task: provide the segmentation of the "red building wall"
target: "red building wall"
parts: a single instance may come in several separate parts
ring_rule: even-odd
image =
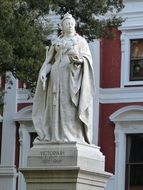
[[[101,58],[100,67],[100,87],[103,88],[113,88],[118,87],[120,86],[120,82],[121,60],[121,51],[120,36],[120,32],[116,30],[114,30],[114,39],[102,39],[101,41],[100,60]]]
[[[121,66],[121,46],[120,35],[120,31],[115,30],[114,32],[115,36],[115,39],[102,39],[101,44],[101,52],[100,59],[101,57],[100,70],[100,88],[106,89],[109,88],[120,88],[120,84]],[[115,129],[114,123],[111,122],[109,118],[111,114],[112,114],[119,109],[125,107],[125,106],[136,105],[143,105],[143,103],[138,103],[134,102],[128,103],[122,103],[118,102],[120,103],[100,103],[99,122],[99,145],[101,148],[101,150],[105,156],[106,161],[105,162],[105,167],[106,171],[113,173],[114,173],[115,169],[115,142],[114,127]]]
[[[105,164],[105,170],[109,172],[114,173],[115,167],[115,144],[114,127],[114,123],[111,122],[109,118],[111,114],[118,110],[119,109],[123,107],[129,106],[132,105],[142,105],[143,107],[143,103],[138,103],[132,102],[134,103],[122,103],[104,104],[100,104],[100,114],[99,131],[99,145],[101,148],[102,153],[104,154],[106,159]]]

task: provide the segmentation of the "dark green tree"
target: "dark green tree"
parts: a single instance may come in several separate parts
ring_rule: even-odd
[[[44,27],[42,25],[38,19],[39,15],[38,11],[29,6],[29,4],[24,1],[8,0],[0,0],[0,44],[1,44],[0,49],[0,74],[3,75],[7,71],[11,71],[15,77],[21,80],[26,83],[27,83],[27,87],[31,87],[35,86],[36,77],[40,66],[45,54],[44,45],[44,40],[49,32],[50,26]]]
[[[45,54],[44,41],[46,37],[50,31],[51,25],[47,22],[46,26],[41,23],[40,20],[44,20],[50,9],[51,9],[62,16],[67,12],[71,13],[77,21],[77,31],[82,35],[84,34],[88,40],[92,40],[96,38],[109,37],[112,33],[112,28],[116,28],[121,25],[122,21],[123,21],[120,17],[118,18],[115,13],[119,12],[123,7],[123,0],[81,0],[0,0],[0,66],[0,76],[4,76],[6,71],[11,71],[15,77],[27,84],[27,88],[32,89],[35,87],[37,79],[38,72],[42,62],[44,61]],[[112,13],[111,17],[108,17],[109,14]]]
[[[20,0],[0,0],[0,77],[5,77],[5,72],[10,71],[17,78],[24,82],[31,91],[33,91],[36,84],[37,76],[40,66],[44,59],[45,55],[45,46],[44,41],[46,37],[49,34],[51,26],[48,22],[46,26],[41,23],[39,17],[42,17],[42,12],[35,7],[35,8],[28,2]],[[0,110],[2,106],[3,88],[0,86]],[[35,4],[37,3],[35,0]]]

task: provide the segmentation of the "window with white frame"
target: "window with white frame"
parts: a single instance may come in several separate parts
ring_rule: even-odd
[[[130,81],[143,81],[143,39],[131,39],[130,42]]]
[[[121,59],[121,87],[132,86],[143,86],[143,78],[142,67],[143,61],[142,63],[143,53],[143,5],[143,1],[141,0],[125,0],[124,2],[125,8],[121,11],[120,16],[124,19],[125,19],[122,25],[119,29],[121,32],[121,54],[122,52]]]
[[[125,186],[125,190],[142,190],[143,188],[143,153],[142,149],[143,145],[143,135],[142,133],[140,134],[127,134],[126,137],[126,175]]]
[[[143,86],[143,30],[140,30],[136,31],[127,31],[122,33],[121,40],[122,55],[121,68],[121,87],[134,86]]]

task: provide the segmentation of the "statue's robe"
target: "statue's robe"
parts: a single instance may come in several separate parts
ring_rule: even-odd
[[[55,141],[64,142],[72,142],[74,141],[82,143],[91,143],[92,137],[92,122],[93,98],[94,88],[93,71],[91,54],[87,43],[85,39],[77,34],[75,36],[69,39],[65,39],[61,36],[51,45],[50,49],[47,53],[45,62],[41,68],[40,73],[44,70],[48,72],[45,90],[43,90],[43,85],[39,75],[36,91],[33,103],[33,108],[32,115],[34,126],[39,136],[37,137],[41,140],[46,140],[50,142],[57,142]],[[69,55],[70,47],[76,49],[83,61],[80,65],[76,65],[70,62]]]

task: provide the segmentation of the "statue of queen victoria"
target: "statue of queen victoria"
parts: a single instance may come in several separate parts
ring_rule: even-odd
[[[73,142],[86,143],[90,144],[92,140],[92,123],[93,101],[94,85],[92,60],[90,51],[86,40],[75,32],[75,20],[70,13],[66,13],[64,17],[61,21],[62,33],[52,44],[46,52],[46,58],[41,68],[39,75],[35,94],[33,104],[32,118],[33,120],[34,126],[38,135],[37,140],[43,141],[54,142]]]

